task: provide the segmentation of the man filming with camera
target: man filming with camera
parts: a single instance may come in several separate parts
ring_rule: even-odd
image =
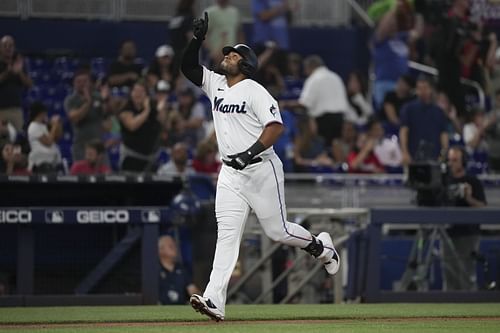
[[[473,290],[477,288],[476,283],[476,263],[479,251],[480,232],[480,228],[479,224],[453,225],[448,231],[455,253],[450,246],[442,246],[444,263],[443,268],[443,290]],[[448,181],[447,191],[448,205],[460,207],[482,207],[486,206],[486,199],[483,185],[477,177],[467,174],[466,167],[467,162],[465,150],[459,146],[451,146],[447,153]],[[466,274],[459,274],[462,272]]]

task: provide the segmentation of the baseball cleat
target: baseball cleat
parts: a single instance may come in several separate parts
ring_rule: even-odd
[[[224,315],[217,308],[209,299],[196,294],[193,294],[190,298],[190,303],[195,311],[200,313],[209,317],[217,322],[224,320]]]
[[[317,237],[322,243],[324,248],[322,254],[316,258],[322,261],[326,270],[330,275],[334,275],[339,269],[340,263],[339,256],[334,246],[333,247],[333,242],[331,236],[325,232],[321,232]]]

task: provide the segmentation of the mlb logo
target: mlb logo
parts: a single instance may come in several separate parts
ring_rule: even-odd
[[[63,223],[64,221],[64,216],[63,212],[58,210],[53,210],[55,211],[46,211],[45,217],[45,221],[48,223]]]
[[[142,222],[153,223],[159,223],[161,215],[159,210],[143,210],[142,213]]]

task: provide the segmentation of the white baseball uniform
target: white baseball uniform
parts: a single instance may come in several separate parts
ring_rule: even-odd
[[[218,227],[218,235],[214,260],[209,282],[203,296],[209,298],[224,315],[228,283],[238,258],[240,243],[250,208],[254,210],[266,235],[275,241],[292,246],[303,248],[311,243],[312,235],[300,225],[286,221],[286,208],[284,196],[284,174],[282,164],[271,146],[259,155],[264,161],[248,165],[245,169],[238,171],[229,166],[223,165],[218,178],[215,210]],[[266,125],[275,122],[282,123],[277,101],[258,83],[248,78],[228,88],[226,77],[218,74],[203,67],[202,89],[211,100],[214,123],[221,159],[230,160],[229,155],[236,154],[246,150],[258,140]]]

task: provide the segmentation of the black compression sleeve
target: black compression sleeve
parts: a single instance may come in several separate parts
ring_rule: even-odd
[[[266,149],[266,148],[263,143],[259,140],[257,140],[247,151],[249,155],[253,158],[255,156],[259,154]]]
[[[202,41],[193,37],[184,51],[182,59],[181,69],[184,75],[192,82],[198,86],[202,86],[203,71],[202,67],[199,63],[199,52],[202,42]]]

